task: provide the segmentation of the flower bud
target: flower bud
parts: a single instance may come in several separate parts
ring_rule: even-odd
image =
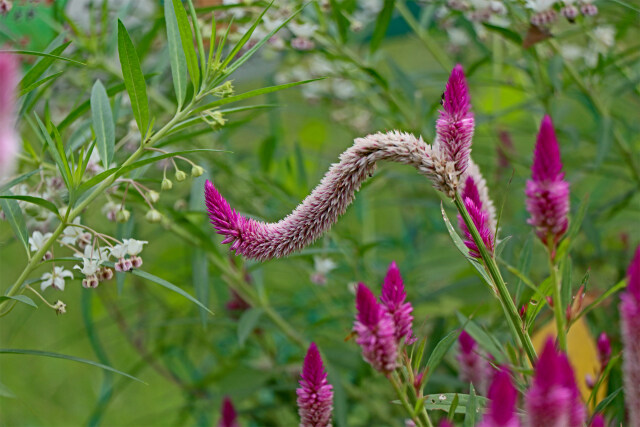
[[[97,288],[99,281],[96,275],[92,275],[85,277],[82,281],[82,286],[85,288]]]
[[[130,259],[131,263],[133,268],[140,268],[143,263],[142,258],[138,256],[132,256]]]
[[[120,258],[115,264],[115,270],[119,272],[126,272],[130,270],[131,270],[132,266],[131,260],[123,258]]]
[[[47,251],[44,255],[42,260],[45,261],[47,261],[53,259],[53,255],[51,251]]]
[[[146,219],[151,223],[157,223],[161,221],[162,220],[162,216],[160,212],[155,209],[151,209],[153,210],[149,210],[145,216]]]
[[[151,190],[146,193],[146,196],[152,204],[158,202],[160,196],[158,192]]]
[[[161,186],[161,190],[166,191],[171,190],[172,188],[172,181],[167,178],[164,178],[162,181]]]
[[[66,304],[61,301],[62,300],[57,300],[54,305],[53,308],[55,309],[57,314],[65,314],[66,312]]]
[[[192,168],[191,173],[193,177],[198,177],[204,174],[204,170],[201,166],[195,165]]]
[[[119,210],[116,214],[116,221],[121,223],[125,223],[129,221],[130,217],[130,211],[129,211],[125,209],[121,209],[123,210]]]
[[[186,177],[186,173],[180,170],[177,170],[175,174],[175,179],[179,182],[181,182],[185,180],[187,176]]]
[[[100,281],[107,281],[112,279],[114,275],[112,268],[104,267],[100,270],[99,275],[99,277],[98,277]]]

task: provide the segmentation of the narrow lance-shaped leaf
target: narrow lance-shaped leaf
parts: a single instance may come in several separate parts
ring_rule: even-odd
[[[173,2],[171,1],[164,1],[165,18],[167,30],[167,35],[171,69],[174,87],[179,107],[182,106],[187,90],[187,77],[186,73],[187,69],[185,54],[181,42],[180,32]]]
[[[135,119],[142,135],[146,135],[149,122],[149,111],[145,80],[135,48],[125,27],[119,19],[118,24],[118,50],[125,86],[129,96]]]
[[[19,241],[23,244],[25,249],[29,254],[28,235],[25,220],[19,205],[15,200],[5,199],[0,199],[0,203],[6,219],[9,223]]]
[[[172,0],[181,40],[182,44],[182,48],[185,55],[187,68],[191,77],[194,87],[196,93],[200,86],[200,72],[196,53],[193,40],[193,35],[185,9],[180,0]]]
[[[113,160],[115,141],[115,128],[111,109],[107,93],[100,80],[97,80],[93,86],[91,98],[92,121],[96,139],[96,146],[105,169],[107,169]]]

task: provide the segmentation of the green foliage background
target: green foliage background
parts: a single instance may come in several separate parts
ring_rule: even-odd
[[[335,390],[335,425],[402,425],[402,414],[387,383],[364,363],[353,340],[347,340],[354,316],[354,298],[349,286],[359,280],[377,289],[391,260],[397,260],[415,310],[415,327],[430,351],[449,332],[460,328],[463,316],[470,316],[508,349],[511,344],[500,308],[476,274],[452,244],[439,211],[442,202],[453,219],[452,204],[440,198],[425,179],[406,167],[383,164],[358,194],[355,202],[326,236],[298,255],[262,263],[245,262],[228,254],[205,217],[202,191],[205,178],[210,178],[238,211],[272,222],[285,216],[304,198],[359,133],[332,118],[339,101],[326,98],[309,104],[297,88],[245,100],[241,105],[269,104],[277,107],[229,114],[227,126],[215,130],[199,127],[179,132],[164,149],[214,148],[226,151],[188,156],[207,170],[203,177],[187,179],[161,195],[161,211],[169,220],[161,225],[146,223],[143,208],[135,208],[128,227],[108,222],[100,212],[101,203],[93,203],[83,215],[83,222],[102,232],[148,240],[143,269],[189,292],[216,313],[211,316],[180,296],[140,277],[128,276],[119,295],[115,280],[94,290],[81,289],[79,279],[67,284],[66,292],[46,291],[48,300],[64,299],[69,313],[58,317],[50,310],[19,305],[0,321],[0,348],[36,349],[92,359],[140,378],[145,384],[89,366],[37,356],[0,354],[0,422],[4,425],[211,425],[217,422],[221,398],[229,394],[238,408],[243,425],[296,425],[295,390],[304,350],[269,314],[276,312],[305,344],[312,340],[322,349]],[[564,168],[571,186],[572,214],[586,202],[586,215],[571,250],[573,295],[588,271],[587,296],[596,297],[622,279],[633,247],[640,241],[640,177],[629,165],[640,163],[640,58],[637,5],[599,1],[600,19],[617,27],[616,48],[593,68],[576,67],[584,88],[577,84],[563,59],[545,41],[526,51],[513,40],[524,32],[490,33],[488,40],[473,39],[465,49],[446,56],[448,63],[462,62],[467,72],[476,120],[473,155],[487,179],[492,196],[502,214],[500,238],[512,237],[503,244],[502,261],[521,269],[538,285],[548,274],[543,248],[528,227],[523,193],[539,121],[545,112],[552,115],[560,139]],[[378,52],[368,54],[375,23],[343,42],[338,38],[317,48],[336,58],[351,57],[360,92],[345,105],[371,110],[370,131],[397,129],[418,133],[432,142],[439,101],[449,72],[396,11]],[[107,87],[119,82],[114,15],[109,14],[109,32],[100,36],[76,35],[68,56],[88,64],[82,67],[55,61],[51,71],[65,71],[55,84],[39,89],[35,111],[76,105],[88,99],[93,82],[100,77]],[[151,20],[128,27],[145,73],[156,125],[166,123],[175,109],[161,6]],[[273,85],[275,68],[306,53],[288,51],[265,57],[255,56],[232,78],[237,93]],[[33,36],[29,49],[41,51],[55,38],[64,19],[42,8],[32,21],[6,24],[6,31],[16,37]],[[1,290],[6,290],[24,268],[24,255],[7,222],[0,223]],[[612,297],[586,317],[593,335],[606,330],[620,350],[616,297]],[[427,393],[468,391],[458,378],[453,349],[432,374]],[[230,299],[229,282],[246,279],[259,297],[258,306],[243,313],[229,313],[224,304]],[[447,37],[424,15],[426,7],[410,3],[407,9],[422,20],[422,36],[443,47]],[[338,264],[324,286],[312,284],[313,255],[328,256]],[[497,166],[498,132],[508,131],[514,144],[507,168]],[[532,297],[516,276],[505,273],[508,284],[519,305]],[[590,28],[566,26],[556,30],[555,44]],[[117,132],[120,137],[132,116],[130,111],[116,111]],[[620,394],[608,408],[609,417],[621,419],[624,404]],[[143,177],[158,189],[163,174],[151,166]],[[621,385],[619,368],[614,371],[608,385],[610,393]],[[537,320],[534,329],[553,317],[546,307]],[[22,125],[24,139],[34,140],[33,131]],[[48,265],[31,275],[35,278],[48,269]],[[233,279],[227,273],[242,270]]]

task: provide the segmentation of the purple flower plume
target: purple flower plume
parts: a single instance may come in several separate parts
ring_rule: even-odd
[[[222,404],[221,413],[221,419],[218,424],[218,427],[239,427],[237,420],[237,415],[234,407],[229,397],[225,397]]]
[[[393,319],[395,330],[395,337],[398,345],[404,337],[408,344],[412,344],[412,325],[413,317],[411,314],[413,310],[411,303],[405,302],[406,298],[406,294],[402,278],[399,270],[394,260],[390,265],[382,286],[381,303]]]
[[[569,196],[569,184],[564,180],[564,176],[558,143],[550,116],[545,116],[542,121],[535,148],[532,169],[532,179],[527,181],[525,193],[527,197],[526,203],[527,209],[531,216],[528,223],[534,226],[538,236],[546,245],[548,237],[552,237],[555,244],[568,228]]]
[[[469,159],[474,128],[474,118],[471,109],[469,90],[462,66],[458,63],[453,69],[446,85],[442,101],[443,109],[436,123],[436,129],[439,147],[445,155],[445,159],[454,163],[456,172],[461,175],[466,171]]]
[[[333,392],[333,386],[327,382],[327,377],[319,351],[315,343],[311,343],[304,360],[303,368],[301,374],[300,387],[296,390],[297,396],[297,402],[301,421],[299,426],[306,427],[323,427],[330,426],[332,410]]]
[[[16,114],[15,110],[16,100],[16,89],[18,85],[18,74],[19,64],[16,56],[8,53],[0,53],[0,181],[12,174],[18,152],[19,139],[15,129]]]
[[[605,425],[606,425],[604,416],[601,414],[596,414],[593,418],[591,422],[589,427],[605,427]]]
[[[458,338],[459,347],[459,351],[456,357],[459,364],[459,371],[460,379],[467,383],[471,382],[481,395],[486,395],[488,382],[492,372],[491,366],[479,351],[476,341],[463,329]]]
[[[276,257],[283,257],[311,243],[329,229],[346,210],[355,197],[355,193],[366,178],[373,174],[377,161],[386,160],[414,166],[423,175],[427,176],[439,190],[450,192],[450,181],[438,153],[422,140],[412,135],[398,132],[391,132],[384,134],[380,133],[356,139],[353,146],[340,155],[340,162],[333,165],[310,195],[288,216],[276,223],[266,223],[245,217],[237,213],[222,196],[211,182],[207,181],[205,187],[205,198],[210,221],[216,229],[218,234],[225,236],[223,243],[231,245],[231,250],[248,258],[264,261]]]
[[[473,200],[469,197],[463,199],[466,208],[474,224],[480,235],[485,246],[490,253],[493,253],[494,249],[494,234],[490,227],[489,216],[482,208],[475,204]],[[476,258],[481,258],[480,251],[473,238],[471,233],[464,222],[461,222],[460,226],[465,236],[464,244],[466,245],[469,250],[469,256]]]
[[[604,370],[609,362],[611,354],[611,344],[609,338],[605,332],[602,332],[598,338],[597,343],[598,355],[601,366],[601,370]]]
[[[586,418],[586,409],[581,400],[581,396],[575,381],[573,370],[565,353],[557,351],[553,339],[549,337],[536,364],[533,382],[525,397],[525,401],[528,417],[528,426],[533,427],[543,426],[556,427],[570,427],[582,425]]]
[[[628,280],[626,290],[621,296],[621,302],[619,306],[621,317],[621,322],[623,346],[623,362],[625,401],[629,417],[629,426],[640,426],[640,245],[638,245],[633,258],[627,272]]]
[[[510,374],[507,368],[501,368],[494,376],[488,391],[488,396],[490,402],[486,413],[478,427],[520,427],[520,422],[516,411],[517,395],[517,391],[512,384]]]
[[[394,321],[391,316],[377,300],[374,294],[363,283],[359,283],[356,296],[356,306],[358,313],[353,327],[357,335],[356,342],[362,349],[363,357],[375,370],[385,373],[393,371],[397,365],[398,350],[395,335]]]

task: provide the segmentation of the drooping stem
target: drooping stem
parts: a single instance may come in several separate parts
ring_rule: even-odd
[[[532,366],[534,366],[537,359],[536,353],[531,340],[519,315],[513,299],[511,297],[494,258],[487,249],[458,192],[456,192],[454,202],[458,210],[471,234],[473,239],[479,250],[481,257],[488,272],[497,290],[498,297],[505,311],[506,317],[512,333],[515,339],[521,343]]]

